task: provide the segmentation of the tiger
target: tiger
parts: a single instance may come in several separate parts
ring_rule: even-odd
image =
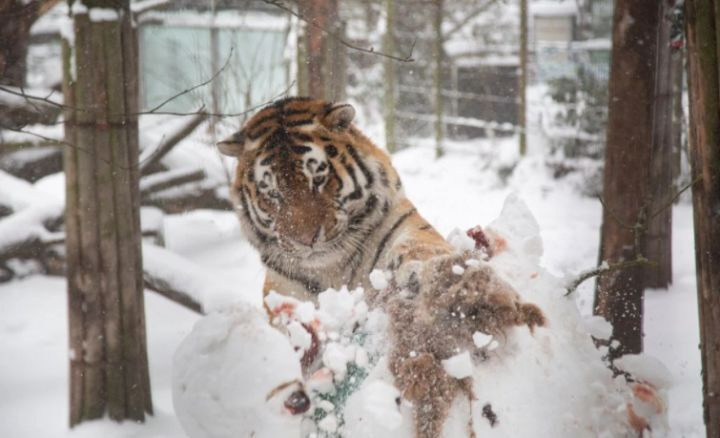
[[[252,116],[241,129],[216,145],[222,154],[238,159],[229,193],[239,217],[243,233],[259,253],[266,270],[263,295],[273,291],[303,300],[316,301],[318,293],[330,289],[363,287],[370,305],[383,306],[391,318],[395,341],[389,364],[405,397],[416,403],[418,413],[424,406],[436,412],[435,416],[417,415],[416,428],[424,436],[436,436],[455,393],[468,393],[468,383],[460,384],[445,374],[439,362],[453,354],[462,344],[470,348],[474,331],[497,333],[510,326],[525,325],[531,328],[545,324],[543,312],[533,304],[522,301],[517,293],[487,266],[468,266],[464,264],[472,254],[458,253],[420,213],[405,194],[402,182],[387,153],[378,147],[353,124],[356,111],[352,105],[305,97],[292,97],[274,101]],[[376,293],[370,278],[375,269],[389,274],[391,281],[384,291]],[[420,352],[416,360],[407,360],[411,352]],[[454,265],[466,266],[460,275]],[[456,319],[458,314],[467,315],[465,320]],[[435,397],[437,390],[445,396]]]
[[[370,273],[375,269],[395,275],[398,285],[416,291],[422,263],[430,259],[453,254],[456,250],[420,214],[405,194],[401,180],[387,153],[378,147],[352,123],[357,112],[349,103],[333,103],[307,97],[291,97],[278,100],[266,106],[249,119],[241,129],[216,145],[221,153],[238,159],[229,195],[239,217],[243,233],[260,254],[261,260],[267,269],[263,287],[263,296],[272,291],[313,302],[319,293],[329,288],[356,287],[371,291]]]

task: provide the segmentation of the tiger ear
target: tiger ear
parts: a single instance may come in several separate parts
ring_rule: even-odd
[[[238,132],[227,138],[217,143],[217,147],[222,154],[229,156],[239,157],[242,153],[244,149],[244,136],[242,132]]]
[[[354,107],[349,104],[337,104],[327,111],[322,120],[323,125],[332,130],[346,130],[350,125],[354,118],[356,113]]]

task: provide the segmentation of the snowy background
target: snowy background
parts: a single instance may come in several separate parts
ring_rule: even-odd
[[[563,138],[575,139],[581,130],[555,117],[567,109],[549,99],[547,82],[528,89],[528,155],[517,157],[517,136],[487,137],[464,141],[444,140],[445,156],[435,159],[435,145],[426,119],[420,127],[407,119],[399,123],[399,130],[419,135],[401,138],[405,149],[393,154],[393,162],[402,177],[407,195],[423,216],[445,236],[455,230],[487,225],[497,218],[508,195],[515,194],[524,201],[537,221],[545,250],[539,263],[555,287],[574,277],[580,272],[596,266],[602,208],[597,198],[600,159],[568,157],[559,152]],[[107,420],[89,422],[68,430],[68,369],[67,302],[64,278],[44,275],[32,264],[13,264],[16,279],[0,285],[0,438],[44,437],[165,438],[185,436],[173,407],[172,380],[173,357],[182,341],[189,335],[201,316],[148,290],[146,296],[148,350],[155,415],[144,424],[116,424]],[[201,209],[184,214],[164,214],[154,207],[142,208],[143,229],[158,230],[164,242],[162,249],[149,237],[143,247],[145,266],[193,295],[207,309],[226,309],[239,300],[260,308],[264,270],[255,251],[243,237],[234,213]],[[668,387],[670,437],[704,437],[691,204],[685,194],[673,208],[673,285],[667,290],[646,290],[644,319],[645,353],[660,360],[670,372],[672,384]],[[210,76],[207,47],[197,46],[200,36],[176,42],[173,27],[188,25],[187,16],[178,16],[161,25],[149,24],[143,28],[141,58],[145,88],[163,85],[172,77],[171,87],[157,92],[171,94]],[[216,139],[239,128],[240,118],[223,119],[212,135],[204,125],[161,160],[164,167],[176,172],[201,169],[207,178],[182,187],[183,191],[210,190],[224,197],[232,163],[222,158],[213,145]],[[56,173],[29,184],[0,172],[0,195],[27,219],[61,209],[64,199],[64,174]],[[383,78],[379,62],[361,71],[351,58],[349,70],[363,73],[350,84],[349,94],[358,111],[357,125],[382,147],[384,135],[378,100]],[[229,70],[233,77],[220,83],[224,94],[258,103],[274,96],[288,69],[285,63],[293,50],[280,48],[285,37],[269,33],[253,42],[257,53],[275,53],[266,60],[272,73],[261,90],[250,96],[240,96],[248,74]],[[31,46],[27,84],[36,95],[50,95],[46,89],[60,80],[59,43]],[[502,4],[478,20],[478,27],[487,31],[485,38],[500,47],[516,39],[514,5]],[[150,157],[157,146],[186,121],[179,118],[145,115],[140,119],[142,158]],[[563,378],[557,370],[540,374],[510,354],[501,370],[530,385]],[[573,298],[583,318],[591,315],[594,280],[585,281]],[[31,224],[5,223],[0,228],[0,243],[37,230]],[[467,40],[481,41],[476,35],[458,33],[445,47],[448,54],[461,55],[470,48]],[[64,14],[61,6],[37,22],[33,33],[55,31]],[[380,47],[381,28],[349,28],[349,35],[370,36],[366,44]],[[538,57],[538,75],[551,75],[553,68],[574,68],[574,64],[559,64],[551,57]],[[62,123],[49,126],[29,126],[27,130],[52,138],[63,138]],[[193,111],[206,96],[188,95],[172,103],[180,110]],[[39,141],[32,135],[1,131],[0,142]],[[554,415],[567,399],[532,411],[534,417]],[[499,394],[511,387],[512,379],[495,381],[485,394]],[[535,437],[532,432],[514,436],[501,429],[482,429],[484,436]],[[541,14],[558,9],[557,2],[539,1],[532,6]],[[143,92],[146,108],[168,96]],[[520,339],[533,355],[542,343],[528,337]],[[507,48],[491,56],[500,67],[507,63]],[[559,176],[553,162],[574,167],[566,176]],[[562,332],[553,337],[543,333],[546,346],[562,339]],[[244,34],[234,44],[236,58],[243,50]],[[595,132],[586,136],[595,147],[603,141]],[[589,411],[575,421],[593,420],[596,413]],[[594,365],[576,362],[578,371]],[[558,313],[564,304],[548,304]],[[152,51],[148,41],[161,42]],[[281,26],[264,18],[272,29]],[[172,47],[189,50],[174,54]],[[599,44],[607,50],[607,38]],[[574,419],[562,418],[567,425]]]

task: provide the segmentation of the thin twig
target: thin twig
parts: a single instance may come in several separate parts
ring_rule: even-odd
[[[265,3],[276,7],[296,17],[302,21],[318,29],[325,34],[331,37],[350,49],[369,54],[371,54],[405,63],[414,62],[413,53],[415,43],[413,42],[410,52],[407,56],[401,57],[377,51],[373,47],[367,48],[360,47],[347,41],[337,32],[329,30],[321,26],[289,7],[279,0],[261,0]]]
[[[601,195],[597,195],[597,197],[599,201],[603,207],[604,211],[607,211],[618,224],[623,228],[631,230],[634,229],[634,228],[635,227],[626,225],[614,212],[613,210],[608,207],[604,201],[603,197]]]
[[[234,48],[232,45],[231,47],[226,60],[222,67],[217,71],[207,80],[195,85],[188,88],[170,97],[158,105],[154,107],[147,112],[151,114],[154,113],[168,103],[177,98],[181,96],[189,93],[212,82],[226,69],[229,64]]]
[[[565,296],[569,296],[587,279],[604,274],[609,272],[641,266],[655,265],[656,263],[647,259],[640,255],[633,260],[621,262],[609,265],[602,265],[596,268],[580,273],[566,288]]]
[[[669,207],[678,199],[681,194],[690,188],[695,184],[702,180],[702,176],[699,176],[684,186],[678,191],[656,211],[650,215],[650,219],[654,218],[659,214],[665,209]]]

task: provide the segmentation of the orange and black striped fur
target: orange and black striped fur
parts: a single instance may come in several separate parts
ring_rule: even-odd
[[[418,213],[403,191],[401,182],[386,153],[377,147],[351,123],[356,111],[349,104],[334,104],[307,98],[287,98],[271,104],[252,117],[240,131],[217,145],[224,154],[237,157],[238,163],[231,193],[247,237],[258,250],[267,269],[264,292],[272,290],[302,298],[311,297],[328,288],[364,286],[369,291],[369,274],[373,269],[396,270],[409,262],[452,252],[451,246]]]

